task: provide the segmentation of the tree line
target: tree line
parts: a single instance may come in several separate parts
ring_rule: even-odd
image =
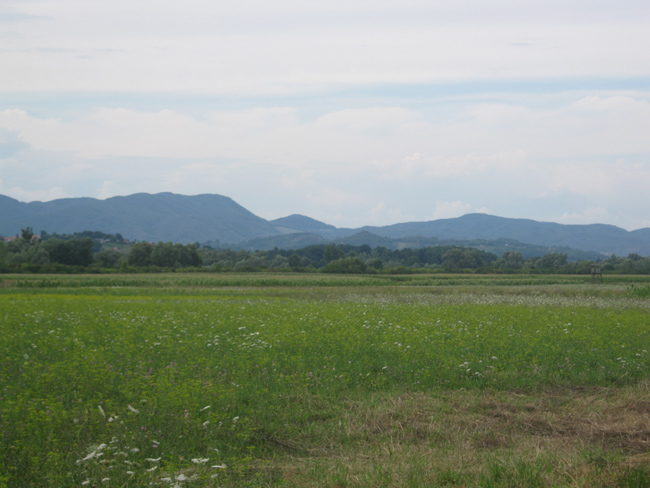
[[[42,231],[39,237],[34,235],[31,227],[22,229],[21,235],[6,241],[0,241],[0,272],[16,272],[45,273],[67,272],[136,271],[175,270],[181,268],[200,268],[202,264],[196,245],[173,244],[160,242],[156,244],[145,242],[138,242],[131,244],[124,240],[120,234],[106,234],[99,232],[87,231],[71,235],[48,234]]]
[[[592,266],[599,265],[604,273],[650,274],[650,257],[644,258],[636,254],[631,254],[626,258],[611,256],[598,261],[569,261],[566,253],[551,252],[541,256],[525,258],[520,251],[506,251],[501,256],[475,248],[454,246],[436,246],[395,250],[382,247],[322,244],[295,250],[276,249],[267,251],[255,251],[201,248],[199,253],[205,266],[211,269],[225,271],[245,271],[281,269],[306,272],[313,271],[336,273],[397,273],[444,272],[590,274]]]
[[[631,274],[650,274],[650,258],[633,253],[624,258],[613,255],[598,261],[569,261],[566,253],[548,253],[542,256],[525,258],[519,251],[506,251],[501,256],[475,248],[454,246],[433,246],[420,248],[390,249],[383,247],[325,244],[308,246],[297,250],[276,249],[265,251],[220,249],[194,244],[136,242],[131,244],[119,235],[88,231],[71,235],[48,234],[43,232],[37,237],[29,227],[22,230],[22,235],[0,244],[0,272],[138,272],[175,270],[210,271],[215,272],[282,271],[367,274],[372,273],[461,272],[488,273],[537,273],[590,274],[592,266],[598,265],[604,273]]]

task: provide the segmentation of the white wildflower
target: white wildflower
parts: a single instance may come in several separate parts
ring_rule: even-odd
[[[110,481],[110,478],[106,477],[108,478],[104,478],[100,481],[105,482]]]
[[[158,465],[154,466],[151,468],[145,470],[148,472],[152,472],[156,470],[157,468],[158,470],[158,466],[156,466]]]
[[[93,458],[102,456],[104,454],[98,451],[107,445],[103,444],[102,444],[95,450],[90,453],[85,457],[82,459],[76,461],[77,466],[78,465],[84,462]]]
[[[161,457],[157,458],[147,458],[146,461],[153,462],[159,462],[161,459]]]
[[[213,468],[221,469],[225,469],[227,467],[224,463],[224,465],[216,465],[210,466]]]
[[[94,457],[96,453],[94,452],[91,453],[85,457],[76,461],[76,464],[79,465],[84,462]]]
[[[209,462],[209,458],[195,458],[191,460],[193,461],[192,462],[196,464],[202,464],[207,462],[208,460]]]
[[[129,404],[127,407],[131,412],[138,414],[140,412],[138,411],[140,410],[136,409]]]
[[[178,481],[183,481],[187,480],[187,477],[182,473],[175,478]]]

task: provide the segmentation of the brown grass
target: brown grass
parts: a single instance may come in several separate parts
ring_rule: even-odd
[[[284,453],[266,465],[271,469],[281,469],[286,486],[349,486],[482,486],[492,477],[498,483],[489,486],[619,486],[616,480],[628,469],[650,464],[650,393],[647,383],[635,387],[617,388],[556,388],[538,392],[465,391],[400,394],[392,396],[384,393],[356,401],[350,400],[340,405],[336,419],[318,420],[308,436],[271,441]]]

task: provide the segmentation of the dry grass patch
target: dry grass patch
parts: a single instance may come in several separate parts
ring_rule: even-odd
[[[376,394],[365,400],[350,400],[341,404],[339,415],[322,424],[318,444],[306,445],[302,439],[294,439],[291,444],[304,446],[302,450],[291,450],[270,463],[281,469],[287,486],[328,486],[335,487],[394,486],[650,486],[650,470],[644,474],[650,460],[650,396],[647,383],[636,387],[616,388],[552,388],[537,392],[469,391],[396,394]],[[639,483],[624,484],[629,473],[641,477]]]

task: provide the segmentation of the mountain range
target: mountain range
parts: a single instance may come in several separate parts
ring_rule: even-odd
[[[36,233],[42,230],[64,234],[90,230],[121,234],[127,239],[154,242],[160,241],[209,243],[214,246],[251,249],[296,248],[332,242],[356,245],[384,246],[388,248],[419,247],[446,244],[469,245],[497,253],[504,250],[520,250],[525,255],[539,255],[548,252],[566,252],[576,259],[593,259],[598,256],[613,254],[625,256],[634,253],[644,256],[650,256],[650,227],[633,231],[606,224],[572,225],[500,217],[483,214],[468,214],[457,218],[379,226],[366,226],[354,229],[336,227],[302,215],[294,215],[270,221],[257,216],[226,196],[210,194],[187,196],[170,193],[149,194],[140,193],[128,196],[119,196],[101,200],[90,198],[72,198],[41,202],[24,203],[0,194],[0,235],[9,236],[20,234],[22,228],[32,227]]]

